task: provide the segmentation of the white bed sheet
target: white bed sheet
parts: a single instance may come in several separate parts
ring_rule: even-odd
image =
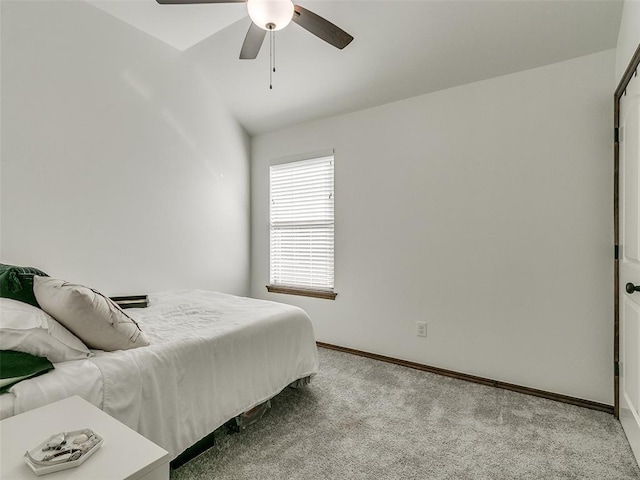
[[[19,414],[39,407],[54,402],[76,395],[80,396],[97,407],[102,408],[103,394],[101,373],[97,366],[89,359],[55,363],[52,371],[28,380],[22,381],[10,388],[9,392],[15,395],[13,414]]]
[[[14,415],[14,409],[15,395],[12,393],[8,392],[6,393],[0,394],[0,420],[7,418]]]
[[[56,370],[36,378],[21,382],[10,389],[15,396],[15,415],[76,393],[170,452],[172,459],[231,418],[274,396],[296,379],[318,373],[318,355],[311,321],[304,311],[294,306],[206,291],[193,290],[151,294],[149,308],[126,310],[140,325],[151,344],[147,347],[115,352],[96,352],[95,356],[86,360],[56,364]]]

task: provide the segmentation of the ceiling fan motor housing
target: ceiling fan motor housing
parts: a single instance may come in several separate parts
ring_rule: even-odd
[[[294,13],[294,3],[290,0],[247,0],[247,7],[250,18],[257,26],[265,30],[274,31],[280,30],[287,26],[291,21]]]

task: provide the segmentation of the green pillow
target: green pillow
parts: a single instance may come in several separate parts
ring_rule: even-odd
[[[7,298],[27,303],[39,308],[39,305],[35,297],[33,290],[33,275],[44,276],[48,276],[47,274],[38,269],[31,267],[22,267],[4,264],[0,263],[0,297]]]
[[[32,355],[26,353],[8,350],[2,350],[0,353],[0,393],[5,393],[13,385],[25,379],[30,378],[46,373],[54,368],[53,364],[45,358]]]

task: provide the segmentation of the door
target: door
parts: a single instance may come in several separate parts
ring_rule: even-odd
[[[619,270],[619,391],[620,420],[636,457],[640,460],[640,273],[640,200],[638,191],[640,175],[640,152],[639,147],[640,125],[640,78],[636,74],[629,82],[626,88],[626,95],[620,96],[619,113],[619,234],[620,249]]]

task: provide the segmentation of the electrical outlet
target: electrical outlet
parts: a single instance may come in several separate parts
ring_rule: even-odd
[[[427,335],[427,323],[425,322],[417,322],[417,336],[424,337],[428,336]]]

